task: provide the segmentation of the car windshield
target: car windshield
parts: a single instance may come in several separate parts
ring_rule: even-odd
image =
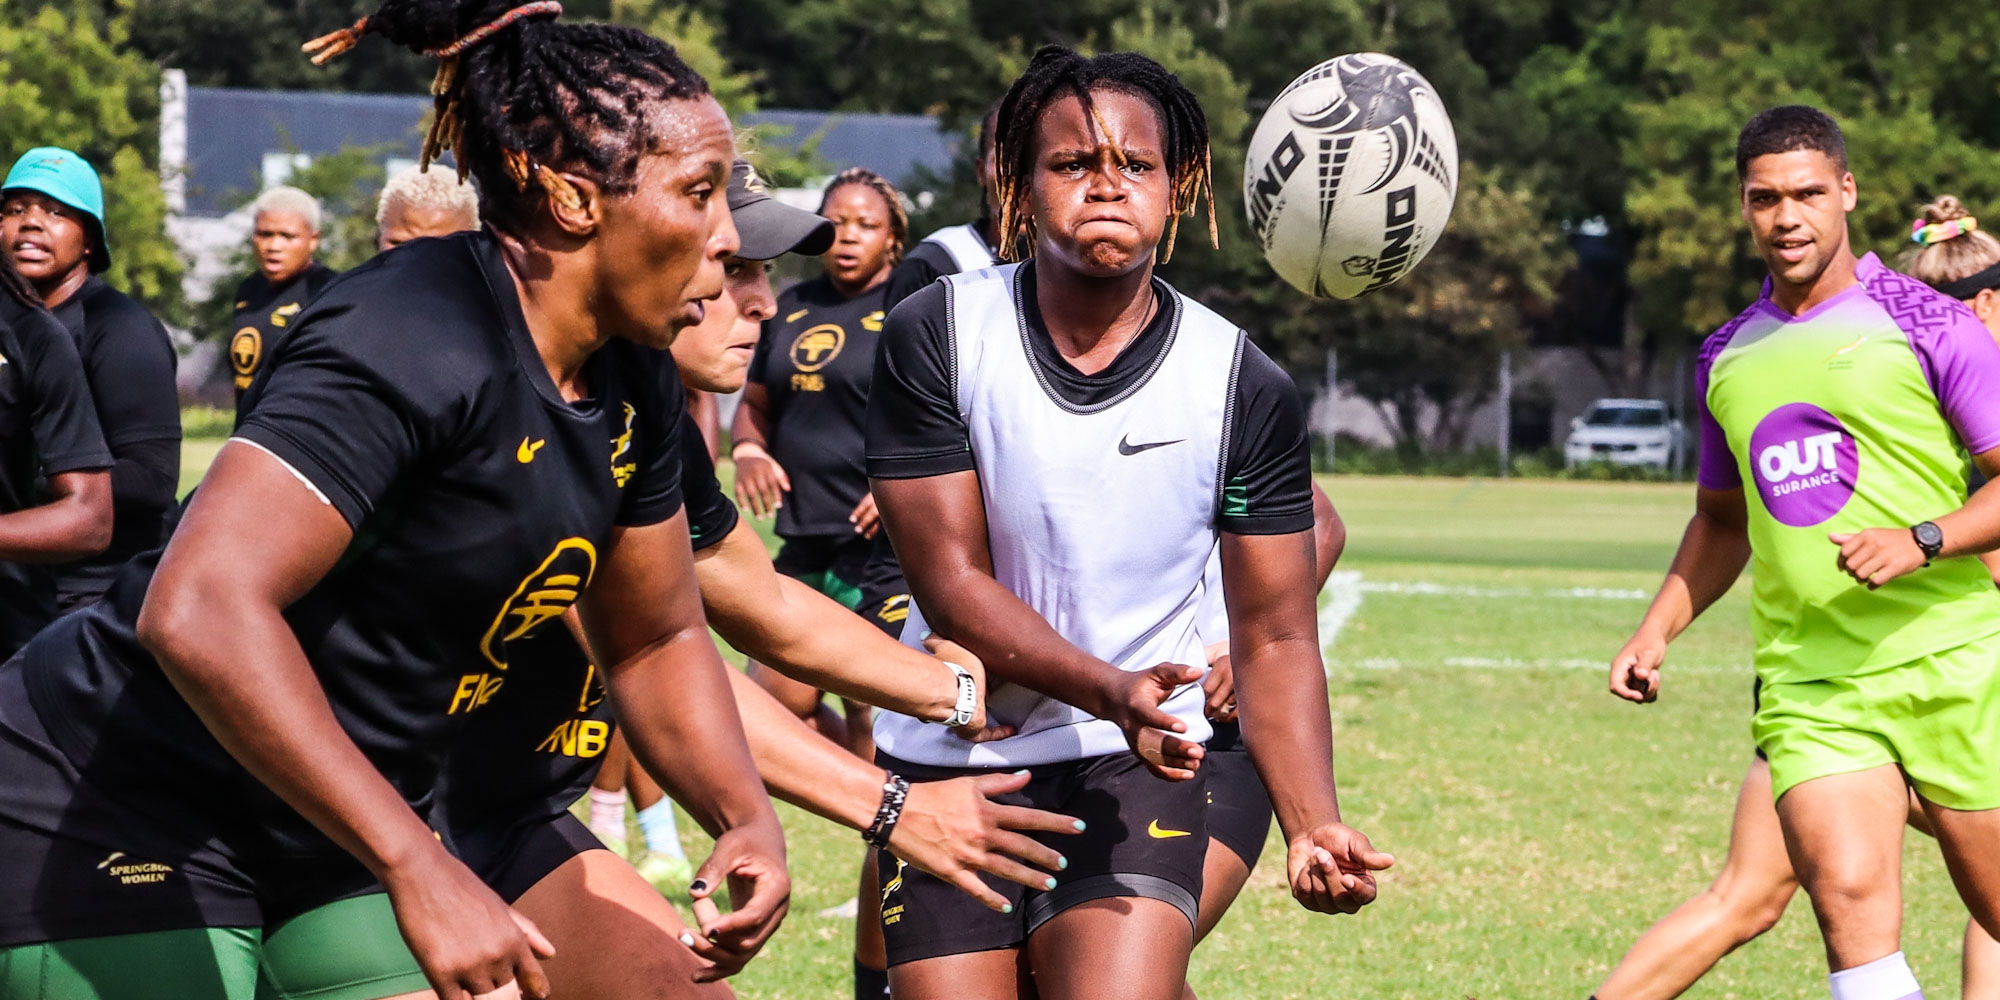
[[[1639,428],[1664,426],[1666,422],[1665,410],[1654,407],[1600,406],[1593,409],[1584,421],[1588,427],[1624,427]]]

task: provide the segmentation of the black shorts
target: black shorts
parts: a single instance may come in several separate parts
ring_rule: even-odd
[[[1753,681],[1753,719],[1761,707],[1761,692],[1762,682],[1761,677],[1755,677]],[[1761,746],[1757,746],[1753,744],[1753,750],[1757,759],[1768,761],[1768,757]]]
[[[504,825],[481,826],[465,831],[454,831],[450,845],[454,852],[509,905],[569,860],[589,850],[604,849],[604,845],[588,829],[585,824],[566,811],[550,817]]]
[[[68,939],[216,927],[259,927],[265,922],[265,908],[240,850],[245,834],[212,804],[201,817],[147,815],[88,779],[53,742],[28,699],[19,658],[0,668],[0,818],[0,948]]]
[[[872,542],[858,534],[836,535],[793,536],[782,539],[782,545],[772,562],[779,573],[795,578],[806,580],[829,574],[851,587],[858,589],[866,569]]]
[[[1215,734],[1207,745],[1201,768],[1207,775],[1208,813],[1208,831],[1210,839],[1219,842],[1242,860],[1247,868],[1254,869],[1267,841],[1273,818],[1273,808],[1266,789],[1252,762],[1247,747],[1242,744],[1238,724],[1232,723],[1214,723]]]
[[[1105,897],[1144,897],[1171,903],[1195,924],[1207,843],[1205,770],[1187,782],[1172,782],[1153,776],[1132,754],[1122,754],[1033,767],[1033,777],[1023,790],[998,797],[1000,803],[1050,810],[1085,821],[1087,830],[1078,834],[1031,834],[1063,854],[1069,863],[1052,891],[1038,891],[987,875],[982,880],[1015,906],[1011,914],[996,913],[949,883],[903,864],[887,851],[881,852],[883,926],[890,966],[944,956],[1019,947],[1044,923],[1069,907]],[[916,782],[992,772],[997,769],[937,768],[900,761],[878,752],[877,764]]]

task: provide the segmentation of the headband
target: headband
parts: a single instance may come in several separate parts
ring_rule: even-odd
[[[1975,218],[1969,216],[1943,222],[1926,224],[1922,219],[1915,220],[1912,227],[1911,241],[1926,246],[1934,245],[1977,230],[1979,221]]]
[[[1989,289],[2000,290],[2000,263],[1996,263],[1981,271],[1953,281],[1934,286],[1937,291],[1954,299],[1965,300],[1972,298],[1982,291]]]

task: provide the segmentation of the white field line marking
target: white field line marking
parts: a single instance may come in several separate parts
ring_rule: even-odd
[[[1514,599],[1544,598],[1629,601],[1647,601],[1654,595],[1639,589],[1595,588],[1584,587],[1543,589],[1511,588],[1494,588],[1458,585],[1450,585],[1419,581],[1371,581],[1363,583],[1357,580],[1358,588],[1365,592],[1412,596],[1461,597]]]
[[[1331,665],[1325,654],[1332,649],[1340,632],[1361,606],[1364,586],[1361,571],[1337,570],[1330,574],[1322,592],[1325,599],[1319,607],[1317,623],[1323,664],[1330,677]]]
[[[1552,669],[1602,671],[1608,668],[1608,661],[1585,658],[1547,658],[1527,659],[1508,657],[1448,657],[1434,661],[1409,661],[1392,657],[1372,657],[1353,661],[1344,661],[1340,666],[1368,670],[1397,670],[1413,668],[1438,667],[1457,669],[1486,669],[1507,670]],[[1691,674],[1747,673],[1745,665],[1670,663],[1668,669],[1672,672]]]

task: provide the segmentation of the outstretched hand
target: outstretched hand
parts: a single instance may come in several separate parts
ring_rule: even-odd
[[[1074,834],[1082,830],[1082,823],[1068,816],[995,802],[996,797],[1021,790],[1031,778],[1026,770],[1009,774],[990,774],[911,784],[901,817],[891,835],[888,848],[898,859],[954,885],[994,911],[1004,911],[1008,901],[981,880],[981,872],[1045,891],[1050,874],[1067,867],[1061,853],[1028,836],[1027,832]],[[886,870],[882,873],[886,896],[895,874]]]
[[[1364,834],[1336,821],[1313,828],[1292,841],[1288,854],[1288,866],[1292,891],[1295,898],[1305,909],[1323,913],[1354,913],[1377,897],[1379,889],[1374,872],[1388,869],[1396,861],[1392,855],[1376,850]]]

